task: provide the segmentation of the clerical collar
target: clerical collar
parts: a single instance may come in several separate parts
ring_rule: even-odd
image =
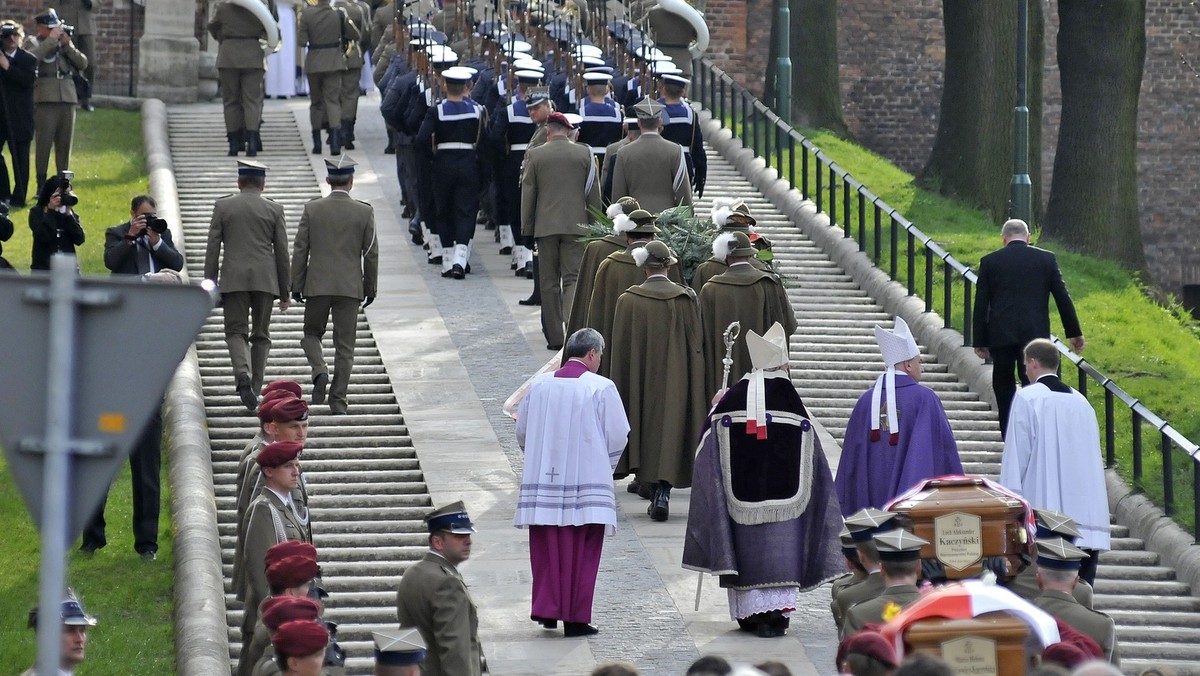
[[[1043,379],[1049,377],[1056,377],[1056,373],[1046,373],[1036,378],[1035,382],[1039,382]]]

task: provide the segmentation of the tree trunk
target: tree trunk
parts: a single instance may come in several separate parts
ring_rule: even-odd
[[[790,0],[790,56],[792,68],[792,100],[791,123],[793,127],[825,129],[846,137],[848,132],[843,119],[840,95],[837,31],[837,0]],[[774,83],[778,56],[778,26],[776,21],[778,10],[776,2],[769,3],[771,15],[760,20],[770,21],[772,27],[770,57],[767,66],[767,83]],[[769,87],[764,100],[777,109],[774,87]]]
[[[997,222],[1006,218],[1014,163],[1014,110],[1016,99],[1017,4],[972,0],[944,0],[943,13],[946,53],[939,123],[930,158],[920,178],[924,185],[983,209]],[[1034,190],[1034,221],[1040,210],[1040,156],[1044,20],[1039,0],[1029,0],[1029,15],[1027,101],[1030,112],[1030,144],[1029,171]]]
[[[1138,217],[1137,192],[1137,112],[1145,52],[1145,0],[1060,0],[1058,4],[1060,24],[1057,45],[1062,93],[1061,124],[1045,228],[1045,234],[1077,250],[1119,261],[1137,271],[1146,267]]]

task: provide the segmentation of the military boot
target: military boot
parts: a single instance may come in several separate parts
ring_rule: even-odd
[[[228,133],[227,137],[229,145],[229,149],[227,155],[231,157],[237,156],[243,149],[244,145],[244,130],[239,129],[233,132]]]
[[[340,128],[331,127],[328,132],[327,137],[327,141],[329,146],[330,154],[334,156],[340,155],[342,151],[342,145]]]
[[[245,153],[247,157],[256,157],[261,144],[258,143],[259,131],[249,130],[246,133],[246,149]]]
[[[340,128],[341,135],[342,147],[347,150],[354,150],[355,148],[354,143],[353,120],[347,120],[342,122],[341,129]]]
[[[314,154],[321,154],[321,134],[320,129],[314,129],[312,132],[312,137],[313,145],[311,153]]]

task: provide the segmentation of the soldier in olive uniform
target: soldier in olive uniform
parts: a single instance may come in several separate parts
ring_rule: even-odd
[[[857,548],[848,528],[843,527],[839,537],[842,553],[845,560],[848,572],[834,579],[831,584],[831,600],[830,607],[835,623],[839,631],[843,620],[842,612],[837,602],[838,595],[848,587],[866,578],[867,572],[859,560]]]
[[[422,560],[404,572],[397,593],[397,613],[400,627],[416,627],[428,649],[422,666],[424,676],[478,676],[487,669],[478,635],[478,612],[457,566],[470,556],[471,536],[475,531],[463,503],[459,501],[434,511],[424,519],[429,531],[430,550]]]
[[[1036,521],[1036,539],[1050,539],[1061,538],[1074,545],[1080,533],[1074,520],[1064,514],[1051,510],[1034,509]],[[1002,584],[1028,601],[1033,601],[1041,592],[1037,576],[1039,570],[1036,558],[1019,570],[1017,575]],[[1089,609],[1093,607],[1093,587],[1081,578],[1077,583],[1071,591],[1071,595],[1082,605]]]
[[[78,97],[73,79],[74,74],[88,65],[88,58],[77,49],[62,27],[62,23],[54,10],[50,8],[36,16],[36,39],[31,39],[29,49],[39,60],[37,80],[34,91],[35,113],[35,169],[38,187],[45,185],[51,148],[55,151],[56,170],[61,172],[70,168],[70,156]]]
[[[313,373],[313,404],[324,403],[329,376],[321,344],[332,311],[335,367],[329,398],[330,411],[335,415],[346,414],[348,382],[352,371],[359,303],[365,308],[374,300],[377,286],[378,255],[373,208],[368,204],[351,198],[355,163],[344,156],[338,160],[326,160],[327,180],[332,189],[329,195],[308,202],[305,206],[295,241],[292,265],[292,287],[294,300],[305,303],[302,347]]]
[[[207,244],[204,271],[205,279],[218,281],[222,295],[224,327],[239,396],[248,411],[257,407],[257,392],[261,389],[267,358],[271,347],[270,330],[271,304],[278,297],[281,312],[289,307],[289,264],[283,206],[262,196],[267,168],[258,162],[238,161],[238,193],[220,198],[214,204]],[[222,261],[221,253],[223,244],[225,251]]]
[[[1084,607],[1071,594],[1079,579],[1078,574],[1083,560],[1089,557],[1087,553],[1062,538],[1037,540],[1038,582],[1042,590],[1041,594],[1033,600],[1033,604],[1080,632],[1094,639],[1104,651],[1105,658],[1115,666],[1121,665],[1113,619],[1106,614]]]
[[[365,5],[354,0],[336,0],[336,8],[345,12],[348,22],[353,24],[360,38],[350,42],[346,47],[345,56],[345,68],[342,72],[340,83],[341,124],[339,128],[342,145],[345,149],[354,150],[354,130],[360,93],[360,82],[364,61],[362,42],[362,36],[369,36],[370,20],[369,10]]]
[[[312,128],[313,154],[320,154],[320,128],[328,128],[328,141],[331,155],[341,154],[341,139],[340,126],[342,121],[341,86],[348,46],[359,41],[358,29],[342,10],[333,7],[328,0],[317,0],[315,5],[305,5],[299,18],[298,45],[307,46],[304,68],[309,84],[310,108],[310,120]]]
[[[209,34],[219,42],[217,61],[219,87],[222,99],[229,147],[228,156],[235,156],[244,148],[247,156],[255,156],[260,143],[259,130],[263,107],[266,58],[259,40],[266,38],[266,31],[259,19],[248,10],[229,2],[223,2],[216,7],[208,26]],[[270,13],[278,21],[278,11],[274,0],[266,0]]]
[[[80,93],[79,107],[90,112],[95,110],[90,101],[91,88],[95,81],[94,37],[96,33],[96,23],[93,12],[95,0],[51,0],[50,5],[57,13],[62,23],[73,27],[71,38],[77,48],[86,57],[87,63],[81,74],[86,78],[88,84]]]
[[[875,598],[863,601],[851,606],[845,615],[840,637],[845,638],[856,633],[869,623],[883,624],[892,618],[886,616],[897,610],[905,608],[921,596],[916,585],[920,575],[920,549],[929,542],[902,529],[896,529],[875,535],[873,539],[881,561],[883,578],[886,585],[881,594]]]
[[[251,641],[258,618],[258,608],[271,591],[267,577],[266,554],[275,545],[290,540],[312,543],[308,508],[296,504],[291,494],[300,484],[300,455],[304,446],[298,442],[275,442],[264,447],[256,458],[264,476],[264,486],[247,511],[245,522],[245,544],[242,560],[233,563],[246,571],[243,592],[245,604],[242,626],[242,640],[246,645]]]
[[[548,349],[560,350],[565,342],[564,318],[569,316],[584,248],[580,225],[589,221],[588,207],[598,209],[600,205],[599,189],[596,165],[588,146],[571,141],[568,134],[575,127],[561,112],[549,114],[547,121],[547,143],[526,153],[521,182],[521,231],[532,233],[537,242],[542,299],[541,322]]]
[[[885,586],[881,571],[880,556],[872,536],[892,528],[891,521],[896,514],[872,508],[865,508],[845,519],[845,523],[857,550],[858,559],[867,574],[858,581],[844,586],[836,594],[833,600],[835,621],[840,630],[848,609],[859,602],[877,597],[883,590]]]
[[[692,204],[692,188],[689,179],[686,160],[682,147],[662,137],[660,133],[662,124],[660,115],[665,108],[662,104],[647,97],[634,106],[641,132],[639,138],[618,150],[612,172],[612,194],[633,196],[648,212],[657,213],[676,206]]]

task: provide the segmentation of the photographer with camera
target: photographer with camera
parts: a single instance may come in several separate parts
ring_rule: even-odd
[[[148,274],[165,268],[181,272],[184,262],[183,257],[174,246],[172,236],[166,221],[156,216],[156,202],[150,195],[142,194],[132,198],[129,222],[106,229],[105,237],[104,264],[114,274]]]
[[[70,168],[70,154],[78,100],[74,76],[88,66],[88,59],[71,41],[71,27],[62,23],[54,9],[49,9],[35,16],[37,35],[31,50],[39,60],[38,75],[34,93],[35,109],[35,168],[39,186],[46,180],[51,148],[55,151],[56,170],[61,172]]]
[[[71,36],[74,43],[87,59],[86,69],[81,68],[75,79],[80,108],[88,112],[95,111],[90,102],[92,86],[95,81],[94,37],[97,32],[95,16],[93,12],[95,0],[52,0],[49,4],[56,11],[62,23],[73,25],[74,29]]]
[[[24,33],[21,25],[11,18],[0,22],[0,150],[6,142],[10,152],[13,174],[13,184],[9,185],[9,177],[0,156],[0,202],[7,200],[12,206],[23,207],[27,196],[29,179],[29,152],[34,133],[34,108],[33,97],[35,82],[37,78],[37,59],[32,53],[21,48]]]
[[[72,209],[78,204],[78,198],[71,190],[72,171],[63,171],[47,180],[42,187],[36,204],[29,212],[29,223],[33,236],[31,270],[50,270],[50,256],[57,253],[74,254],[76,246],[83,245],[86,235],[80,224],[79,217]]]

